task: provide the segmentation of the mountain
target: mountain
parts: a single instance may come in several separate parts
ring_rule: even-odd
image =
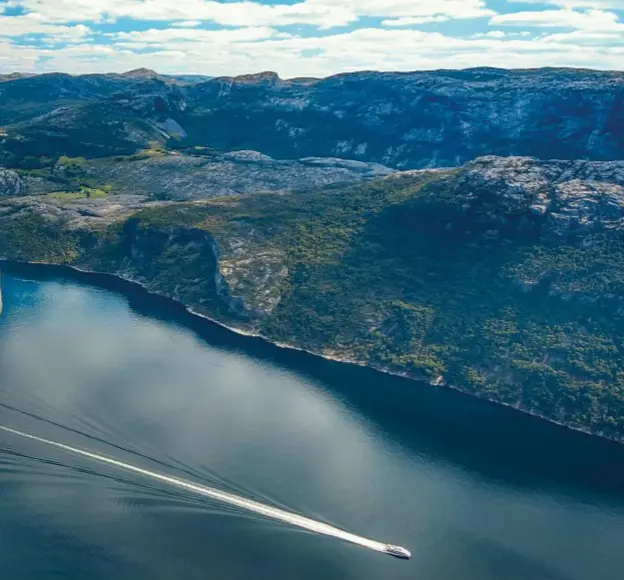
[[[274,72],[189,82],[141,69],[121,75],[42,75],[0,79],[0,257],[70,265],[129,278],[234,328],[309,351],[454,388],[624,443],[624,160],[624,73],[565,69],[509,70],[483,69],[405,73],[364,72],[321,78],[280,79]]]
[[[377,163],[401,169],[457,166],[482,155],[527,155],[542,158],[612,160],[624,158],[624,73],[565,69],[509,70],[481,68],[467,70],[402,73],[364,72],[338,75],[323,79],[282,79],[270,72],[238,77],[217,78],[189,85],[144,69],[121,75],[96,75],[76,76],[51,74],[0,82],[0,124],[9,137],[3,148],[12,152],[0,160],[6,167],[21,155],[36,157],[80,154],[82,144],[88,157],[135,152],[157,141],[160,145],[204,146],[224,150],[254,150],[275,158],[337,157]]]
[[[176,82],[184,84],[194,84],[208,81],[214,77],[203,75],[184,74],[174,75],[160,74],[153,70],[145,68],[139,68],[120,74],[124,77],[137,78],[157,78],[167,82]]]
[[[224,197],[194,202],[148,201],[112,193],[71,196],[6,197],[0,203],[0,255],[16,259],[67,264],[137,280],[155,292],[173,297],[195,310],[241,330],[327,356],[443,384],[580,429],[624,441],[624,194],[624,162],[542,161],[534,158],[489,156],[451,170],[397,172],[372,181],[303,189],[293,193],[273,192]]]
[[[338,156],[377,162],[404,169],[455,166],[481,155],[529,155],[545,158],[608,160],[622,158],[624,141],[619,127],[624,119],[624,74],[591,71],[549,70],[510,71],[491,69],[396,74],[371,72],[339,75],[327,79],[283,81],[275,75],[266,74],[243,78],[218,79],[192,87],[188,94],[188,103],[183,124],[192,138],[208,145],[230,148],[247,147],[278,157],[301,156]]]
[[[143,68],[137,68],[139,69],[134,69],[121,74],[120,76],[124,77],[137,78],[154,78],[159,76],[157,72],[151,69]]]
[[[33,73],[24,73],[14,72],[16,73],[4,74],[0,74],[0,82],[15,80],[21,78],[25,78],[35,76],[37,76]]]

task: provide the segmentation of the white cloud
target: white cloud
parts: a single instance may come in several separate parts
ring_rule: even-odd
[[[338,2],[332,4],[309,1],[288,5],[284,4],[270,5],[248,1],[227,3],[199,0],[155,0],[149,4],[135,0],[125,0],[116,10],[116,15],[139,19],[169,20],[180,18],[188,18],[211,21],[221,25],[232,26],[283,26],[302,23],[326,27],[342,26],[354,22],[357,18],[349,6],[343,6]]]
[[[35,70],[38,57],[38,51],[32,48],[23,46],[17,47],[7,42],[3,42],[0,38],[0,71],[12,72],[17,70],[24,71],[31,71]]]
[[[609,9],[613,9],[620,10],[624,9],[624,3],[620,0],[508,0],[509,3],[518,4],[547,5],[552,5],[567,8]]]
[[[408,17],[403,17],[392,19],[387,19],[382,21],[382,26],[395,27],[402,27],[439,22],[445,22],[451,19],[450,17],[445,15],[436,15],[432,16]]]
[[[581,44],[584,46],[601,46],[608,45],[613,46],[619,44],[624,45],[624,35],[616,33],[587,30],[578,30],[571,32],[545,35],[540,38],[544,42],[566,43]]]
[[[531,11],[507,14],[500,14],[491,18],[490,23],[494,25],[521,26],[528,26],[552,28],[571,28],[581,30],[624,31],[624,25],[615,13],[592,9],[584,12],[570,9]]]
[[[66,22],[99,21],[103,19],[107,2],[103,0],[9,0],[6,6],[13,7],[20,7],[28,11],[31,16],[37,17],[46,22]],[[109,5],[119,4],[119,0],[110,0]]]
[[[234,2],[219,2],[212,0],[12,0],[13,5],[18,5],[50,22],[99,21],[112,18],[129,18],[137,20],[155,20],[159,21],[186,20],[195,20],[208,21],[227,26],[260,26],[287,25],[303,23],[326,27],[346,25],[358,19],[350,4],[338,0],[334,3],[323,0],[307,0],[290,5],[282,4],[271,5],[245,0]]]
[[[46,35],[47,39],[51,40],[68,42],[82,40],[91,33],[91,29],[82,24],[70,26],[55,24],[50,24],[44,21],[39,18],[28,15],[20,16],[10,16],[0,15],[0,37],[17,37],[25,35]]]
[[[143,46],[158,45],[172,47],[181,47],[188,43],[224,44],[255,41],[276,37],[285,36],[276,30],[268,27],[250,27],[246,28],[213,30],[181,28],[153,29],[109,34],[117,41],[122,42],[126,46],[132,46],[132,42]]]
[[[137,20],[195,20],[208,21],[227,26],[283,26],[295,24],[307,24],[327,28],[343,26],[356,22],[360,17],[401,18],[418,18],[442,16],[454,19],[488,17],[496,13],[487,8],[485,0],[302,0],[293,4],[263,4],[249,0],[230,2],[220,2],[213,0],[11,0],[11,5],[19,5],[51,22],[99,21],[112,18],[131,18]]]
[[[624,55],[624,47],[610,47],[578,44],[550,39],[500,38],[487,37],[464,39],[410,29],[361,29],[346,33],[314,37],[280,36],[275,30],[256,28],[244,32],[171,29],[119,34],[116,45],[99,48],[86,44],[58,50],[41,50],[37,53],[50,60],[38,66],[39,70],[65,70],[73,72],[114,71],[118,72],[144,66],[166,73],[197,73],[213,75],[234,75],[273,69],[285,78],[300,76],[325,76],[334,73],[361,70],[399,70],[404,71],[441,68],[459,68],[475,66],[519,67],[560,66],[618,68]],[[152,52],[139,54],[135,51],[140,48],[149,48]],[[188,33],[182,39],[179,33]]]
[[[503,31],[490,31],[486,33],[478,33],[473,35],[472,38],[504,38],[508,35]]]
[[[171,26],[175,27],[186,28],[192,28],[200,26],[202,23],[202,21],[196,20],[184,20],[182,21],[175,21],[171,23]]]
[[[0,14],[0,71],[25,70],[83,72],[117,72],[140,67],[152,68],[164,73],[197,73],[211,75],[231,75],[274,69],[283,77],[306,76],[325,76],[333,73],[366,69],[407,71],[421,69],[485,66],[513,67],[558,66],[620,69],[624,54],[624,25],[614,12],[586,5],[590,1],[571,0],[561,9],[495,14],[483,0],[297,0],[292,4],[261,5],[259,1],[171,0],[10,0],[11,5],[20,4],[32,12],[13,18]],[[462,37],[417,30],[420,24],[487,17],[492,27],[488,32]],[[366,28],[303,36],[282,32],[279,27],[291,24],[307,24],[326,29],[355,23],[363,17],[380,18],[383,28]],[[161,21],[160,28],[141,30],[108,33],[104,43],[91,33],[98,23],[123,18]],[[26,35],[43,35],[47,46],[15,46],[9,39]],[[209,31],[200,26],[206,21],[228,27]],[[605,1],[592,3],[607,9]],[[59,42],[71,42],[64,48]]]
[[[487,8],[485,0],[307,0],[312,3],[333,5],[340,4],[347,6],[352,6],[354,11],[360,16],[390,17],[399,18],[403,17],[412,18],[438,16],[446,16],[450,19],[458,19],[488,17],[496,13],[492,10]]]

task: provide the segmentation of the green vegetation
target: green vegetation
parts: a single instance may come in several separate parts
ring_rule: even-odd
[[[83,186],[81,188],[81,192],[89,199],[97,199],[106,198],[112,190],[112,185],[105,185],[100,188],[96,188]]]
[[[104,186],[101,188],[93,188],[82,186],[79,191],[68,191],[56,192],[49,194],[49,197],[57,200],[70,202],[82,199],[101,199],[107,197],[112,189],[112,186]]]
[[[88,160],[82,157],[70,157],[62,155],[57,158],[31,158],[25,157],[15,164],[18,174],[30,183],[28,193],[35,195],[46,193],[53,198],[65,201],[71,201],[88,198],[103,198],[114,192],[115,186],[111,183],[107,183],[93,175]],[[0,146],[0,159],[3,151]]]
[[[62,166],[68,171],[74,172],[78,174],[82,173],[87,162],[85,158],[81,157],[73,158],[63,155],[58,158],[56,165]]]
[[[82,250],[81,238],[75,233],[65,230],[62,223],[52,222],[37,214],[29,213],[5,222],[0,230],[0,254],[15,260],[69,264],[75,262]]]
[[[154,144],[154,146],[146,149],[141,150],[131,155],[123,155],[114,157],[114,162],[142,161],[151,158],[160,158],[165,157],[167,153],[166,149],[160,148]]]

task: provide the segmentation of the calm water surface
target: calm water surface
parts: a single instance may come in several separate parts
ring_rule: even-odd
[[[404,545],[413,551],[413,560],[406,562],[271,521],[33,442],[0,432],[0,571],[11,580],[85,579],[346,580],[613,580],[624,571],[624,448],[577,434],[458,394],[282,350],[225,331],[186,315],[175,306],[131,289],[122,294],[90,286],[70,277],[52,277],[43,269],[14,269],[3,280],[5,306],[0,328],[0,424],[101,453],[144,467],[220,488],[309,516],[366,537]]]

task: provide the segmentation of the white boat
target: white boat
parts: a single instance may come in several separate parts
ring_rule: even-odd
[[[384,552],[399,559],[411,559],[411,553],[406,549],[402,547],[389,544],[386,544]]]

